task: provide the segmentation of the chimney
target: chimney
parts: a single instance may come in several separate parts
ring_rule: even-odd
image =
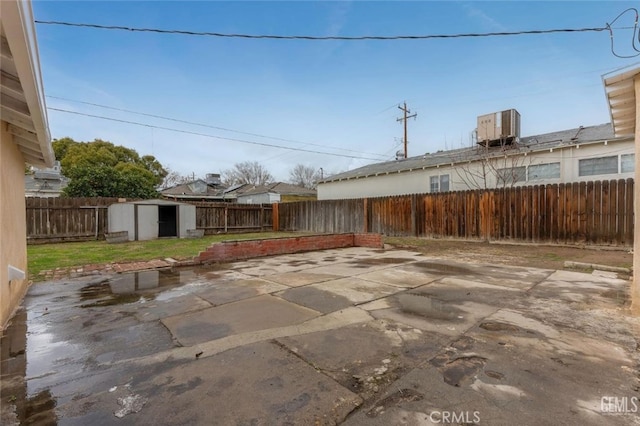
[[[205,179],[207,184],[210,185],[214,186],[221,185],[221,179],[220,174],[210,173],[206,174],[206,178]]]

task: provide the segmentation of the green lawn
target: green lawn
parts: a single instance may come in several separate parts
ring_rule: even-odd
[[[305,235],[301,233],[273,232],[264,232],[262,233],[253,233],[214,235],[193,239],[162,239],[114,244],[110,244],[105,241],[74,242],[51,244],[29,245],[27,249],[28,253],[28,266],[30,277],[34,280],[40,272],[57,268],[64,268],[94,264],[102,264],[160,259],[170,257],[177,260],[189,258],[195,256],[212,244],[217,242],[235,240],[259,239]]]

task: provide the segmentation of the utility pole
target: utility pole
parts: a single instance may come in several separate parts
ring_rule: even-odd
[[[408,158],[408,153],[407,146],[408,142],[407,135],[407,122],[409,118],[414,118],[417,116],[417,112],[411,115],[407,115],[411,112],[407,107],[406,102],[404,102],[403,107],[399,106],[398,107],[404,114],[404,116],[400,118],[397,118],[397,121],[403,121],[404,127],[404,159]]]

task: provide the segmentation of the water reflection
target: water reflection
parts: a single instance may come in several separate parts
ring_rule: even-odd
[[[118,305],[156,299],[161,300],[167,300],[171,294],[177,292],[176,287],[188,285],[192,286],[207,283],[198,281],[198,276],[204,273],[193,269],[187,270],[157,270],[143,271],[121,274],[111,279],[98,283],[93,283],[81,288],[79,292],[80,298],[83,302],[82,307],[92,307]],[[179,292],[184,295],[186,290]],[[205,274],[209,272],[204,270]]]
[[[23,308],[14,317],[11,323],[4,332],[0,341],[0,406],[0,423],[4,425],[19,424],[32,424],[53,425],[57,424],[57,417],[55,412],[56,400],[48,389],[43,390],[32,396],[28,396],[26,379],[27,371],[27,313]]]

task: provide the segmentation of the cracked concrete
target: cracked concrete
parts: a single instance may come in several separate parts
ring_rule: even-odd
[[[629,282],[607,274],[461,263],[409,251],[348,248],[247,260],[222,266],[166,269],[51,281],[31,286],[22,308],[2,338],[0,406],[1,424],[231,424],[235,425],[312,424],[378,425],[479,424],[568,424],[619,425],[640,424],[640,387],[638,339],[640,320],[627,315]]]

